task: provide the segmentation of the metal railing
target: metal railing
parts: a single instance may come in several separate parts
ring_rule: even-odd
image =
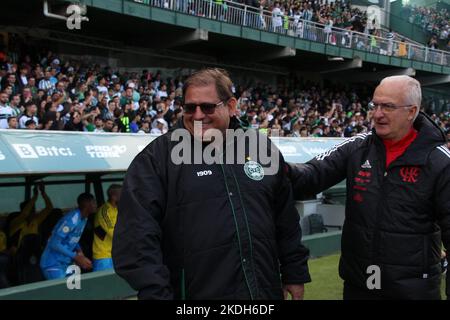
[[[450,66],[450,52],[433,49],[420,45],[379,37],[372,35],[334,27],[301,19],[297,19],[268,11],[263,9],[224,0],[131,0],[131,1],[165,9],[225,22],[232,24],[244,26],[251,28],[285,35],[331,45],[359,50],[376,54],[403,58],[446,66]]]

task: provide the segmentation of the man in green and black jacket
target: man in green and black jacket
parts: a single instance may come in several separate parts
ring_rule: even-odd
[[[295,208],[290,183],[284,170],[285,164],[280,152],[271,145],[267,137],[254,131],[234,131],[241,128],[239,120],[235,118],[236,100],[231,91],[232,83],[225,71],[217,69],[206,69],[193,74],[184,84],[183,118],[174,129],[154,140],[134,159],[126,174],[114,236],[112,253],[115,270],[122,277],[137,291],[139,299],[283,299],[289,292],[294,299],[303,299],[303,284],[310,281],[307,263],[308,251],[301,243],[301,232],[298,213]],[[197,156],[193,141],[200,136],[205,141],[211,130],[215,129],[226,138],[227,128],[237,133],[233,139],[224,139],[222,154],[218,150],[217,156],[224,161],[207,164],[201,156],[200,162],[178,164],[179,141],[173,137],[186,133],[189,141],[181,154],[191,160]],[[265,163],[251,151],[252,146],[266,154],[270,154],[275,163]],[[204,141],[200,146],[200,154],[211,146]],[[200,135],[196,134],[195,123],[199,124]],[[247,132],[254,132],[253,139],[248,139]],[[239,141],[244,148],[239,149]]]

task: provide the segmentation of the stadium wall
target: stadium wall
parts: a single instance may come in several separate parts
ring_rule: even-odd
[[[136,293],[127,283],[112,271],[103,271],[99,272],[91,273],[81,275],[81,289],[67,289],[67,279],[59,280],[52,280],[40,282],[4,289],[0,289],[0,300],[98,300],[125,299],[135,297]],[[318,257],[335,253],[340,251],[341,231],[312,235],[303,237],[303,242],[310,250],[311,257]]]

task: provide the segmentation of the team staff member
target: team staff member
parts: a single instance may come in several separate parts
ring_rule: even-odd
[[[95,215],[94,224],[93,256],[93,271],[100,271],[114,268],[111,256],[113,233],[117,218],[117,206],[120,199],[121,189],[121,185],[113,184],[107,189],[108,201],[104,204],[103,204]]]
[[[232,164],[174,164],[170,151],[179,143],[170,139],[177,130],[166,133],[154,140],[134,159],[127,172],[119,205],[119,213],[113,241],[113,254],[114,268],[139,294],[139,299],[282,299],[284,294],[290,293],[294,299],[303,299],[304,283],[310,281],[307,265],[308,251],[301,243],[301,233],[298,214],[294,206],[291,187],[284,170],[284,162],[278,150],[274,151],[279,157],[278,170],[273,175],[266,175],[263,166],[255,159],[247,159],[245,164],[238,164],[235,152]],[[208,136],[208,129],[218,129],[223,135],[226,129],[239,129],[240,124],[235,115],[237,101],[232,93],[232,83],[225,71],[217,69],[206,69],[195,73],[186,80],[183,90],[184,102],[184,115],[178,126],[193,137],[194,131],[194,120],[200,122],[203,137]],[[255,133],[259,140],[252,143],[261,148],[260,141],[268,137]],[[250,142],[241,135],[237,135],[237,140],[243,139],[247,150]]]
[[[291,165],[291,177],[295,193],[298,198],[306,194],[316,194],[345,179],[347,187],[346,214],[342,235],[342,252],[339,269],[340,275],[344,280],[344,299],[440,299],[441,265],[441,240],[448,251],[450,244],[450,153],[446,146],[446,138],[437,125],[419,110],[421,103],[421,90],[419,82],[407,76],[394,76],[383,79],[374,92],[373,100],[369,105],[375,130],[349,139],[305,164]],[[367,271],[370,265],[378,266],[380,270],[381,289],[368,290],[367,279],[373,273]],[[450,282],[447,274],[447,297],[450,296]]]

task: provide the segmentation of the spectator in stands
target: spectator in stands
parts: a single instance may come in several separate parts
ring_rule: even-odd
[[[37,129],[37,125],[35,121],[31,119],[25,122],[25,128],[23,129],[31,130],[35,130]]]
[[[20,68],[17,77],[17,84],[20,91],[23,90],[24,87],[28,85],[28,75],[29,71],[27,66],[24,63]]]
[[[371,105],[374,128],[371,133],[359,135],[316,157],[307,163],[290,166],[294,192],[297,198],[318,193],[347,178],[346,218],[343,229],[340,274],[344,281],[344,299],[440,299],[440,283],[441,279],[440,264],[441,240],[447,250],[450,246],[450,152],[445,146],[446,140],[442,130],[428,117],[419,111],[421,104],[421,90],[419,81],[407,76],[394,76],[383,79],[375,91]],[[380,267],[374,289],[369,286],[367,267],[374,265]],[[450,294],[450,277],[447,277],[447,299]]]
[[[117,184],[112,184],[107,191],[108,199],[106,203],[100,207],[95,216],[94,225],[93,257],[93,271],[100,271],[114,268],[113,267],[113,262],[111,256],[112,244],[114,229],[117,218],[117,208],[120,198],[121,190],[122,186]]]
[[[139,124],[138,126],[137,122],[140,122],[140,117],[141,116],[137,115],[133,117],[135,118],[129,118],[131,119],[129,124],[130,132],[131,133],[137,133],[139,130]]]
[[[167,86],[166,84],[162,84],[161,87],[161,89],[157,92],[157,96],[161,98],[161,99],[163,98],[167,98],[168,96],[167,90]]]
[[[8,102],[10,98],[13,94],[13,87],[11,85],[7,84],[6,86],[5,84],[4,91],[7,95],[8,99]]]
[[[37,107],[35,103],[31,101],[25,105],[25,113],[19,117],[19,128],[22,129],[28,128],[26,124],[28,121],[32,120],[37,127],[39,123],[39,121],[36,115],[37,113]]]
[[[407,51],[407,47],[405,41],[404,37],[398,45],[398,56],[401,57],[407,57],[408,53]]]
[[[46,70],[48,71],[45,71],[44,78],[41,80],[40,81],[38,87],[43,90],[49,93],[51,93],[54,88],[55,88],[53,83],[51,81],[52,74],[51,74],[50,70]]]
[[[13,109],[9,106],[8,101],[9,101],[8,96],[8,94],[5,90],[0,93],[0,129],[6,129],[8,128],[8,124],[7,120],[8,118],[13,116],[15,114],[14,113]]]
[[[94,132],[95,128],[95,119],[99,114],[100,112],[97,107],[92,107],[90,112],[82,116],[82,122],[84,126],[85,131],[92,132]]]
[[[429,53],[429,61],[433,62],[434,63],[438,54],[432,50],[437,50],[438,48],[438,41],[436,36],[434,34],[430,39],[427,45],[428,47],[428,48],[432,49]]]
[[[164,119],[165,115],[165,111],[166,113],[168,111],[164,104],[159,104],[157,108],[157,112],[152,123],[152,129],[155,128],[157,128],[159,123],[162,123],[163,125],[162,132],[163,134],[167,132],[169,127],[168,126],[168,122]],[[166,108],[166,110],[162,109],[165,108]]]
[[[13,73],[8,73],[3,79],[2,77],[2,82],[1,87],[6,89],[9,86],[11,88],[11,92],[8,94],[13,95],[19,93],[20,90],[17,84],[16,83],[16,75]]]
[[[389,29],[389,31],[386,35],[386,39],[388,40],[387,55],[391,56],[393,52],[393,48],[395,36],[395,33],[391,30],[393,29]]]
[[[428,43],[428,47],[431,49],[436,49],[434,50],[438,49],[438,41],[436,36],[434,34],[430,39]]]
[[[9,116],[7,122],[8,120],[8,129],[18,129],[18,121],[17,117],[13,116]]]
[[[120,105],[123,106],[130,103],[133,103],[133,97],[134,91],[133,86],[129,85],[131,86],[127,87],[122,96],[120,99]]]
[[[102,119],[101,115],[97,115],[95,118],[95,127],[94,132],[100,132],[98,133],[105,132],[103,127],[104,127],[103,119]]]
[[[373,34],[370,35],[370,52],[375,53],[379,53],[379,46],[377,42],[377,38],[379,35],[377,31],[374,31]]]
[[[32,76],[28,79],[28,84],[23,90],[23,97],[24,103],[28,102],[29,98],[28,96],[27,89],[29,89],[31,93],[31,98],[36,98],[38,91],[38,89],[36,85],[36,78]]]
[[[103,128],[104,132],[112,132],[112,130],[114,125],[114,121],[112,119],[108,119],[104,121],[104,126]]]
[[[112,132],[116,133],[121,132],[118,124],[116,123],[114,123],[112,128],[111,131]]]
[[[61,130],[63,123],[61,120],[61,114],[58,112],[48,110],[45,114],[43,118],[43,129],[46,130]]]
[[[98,84],[97,89],[99,93],[103,93],[105,95],[109,94],[108,93],[108,88],[106,86],[106,78],[102,75],[98,77]]]
[[[267,27],[266,22],[264,18],[264,6],[265,0],[261,0],[257,6],[259,8],[258,11],[257,26],[257,28],[262,29],[266,29]]]
[[[114,118],[114,112],[117,106],[115,101],[112,99],[110,99],[107,104],[107,108],[100,109],[102,118],[104,120],[113,120]]]
[[[335,38],[334,41],[331,39],[332,33],[332,28],[334,23],[332,18],[328,15],[323,21],[325,25],[323,30],[325,34],[325,43],[330,43],[335,45],[336,43]]]
[[[73,111],[75,112],[70,113],[70,119],[66,124],[64,127],[64,130],[67,131],[84,131],[84,127],[82,121],[81,114],[77,111]]]
[[[163,119],[161,118],[155,120],[156,122],[156,127],[151,129],[150,133],[153,134],[160,135],[164,134],[163,133],[165,123]]]
[[[88,270],[92,269],[92,262],[84,256],[83,251],[78,243],[86,224],[88,216],[96,212],[97,208],[95,198],[89,193],[83,193],[78,196],[77,200],[78,208],[66,214],[57,224],[54,228],[52,234],[42,255],[40,263],[41,269],[46,279],[57,279],[64,278],[67,274],[67,269],[73,262],[83,269]]]
[[[235,172],[236,165],[225,164],[218,172],[215,165],[176,165],[167,155],[172,154],[170,144],[166,143],[174,131],[156,139],[134,160],[129,169],[123,186],[113,244],[113,258],[115,271],[127,280],[138,293],[140,299],[178,299],[186,296],[192,299],[281,299],[289,292],[293,299],[303,299],[303,284],[310,281],[307,265],[308,250],[300,244],[301,234],[297,213],[293,205],[289,183],[281,165],[274,174],[262,180],[262,169],[255,160],[247,160],[247,166],[252,165],[254,170],[245,172],[243,165],[237,165],[242,169]],[[225,130],[241,128],[240,123],[235,116],[237,101],[232,92],[232,82],[224,71],[216,69],[206,69],[193,74],[183,83],[184,113],[178,128],[195,139],[207,139],[208,129],[213,128],[225,134]],[[194,120],[203,123],[201,136],[194,137]],[[264,192],[250,192],[255,186],[263,186]],[[242,236],[238,245],[235,239],[237,228]],[[268,241],[262,241],[257,235],[262,232]],[[227,218],[230,214],[236,217],[235,224]],[[230,184],[217,183],[219,176]],[[172,208],[168,203],[184,205]],[[244,144],[248,147],[249,140],[244,138]],[[253,228],[248,229],[247,218]],[[233,201],[239,201],[239,205],[233,206]],[[241,208],[245,202],[245,213]],[[260,139],[268,139],[261,134]],[[194,180],[186,177],[195,176]],[[278,194],[275,198],[269,195]]]
[[[24,108],[25,107],[21,106],[21,101],[20,94],[14,94],[11,99],[10,104],[9,104],[13,111],[13,116],[19,116],[22,112]]]
[[[124,106],[123,111],[119,117],[119,119],[123,126],[122,127],[123,132],[127,132],[127,133],[131,132],[131,128],[130,125],[135,116],[135,114],[133,110],[132,109],[133,104],[132,100],[128,100]]]
[[[273,9],[272,12],[272,26],[273,30],[271,31],[281,33],[282,29],[283,22],[282,21],[282,12],[280,8],[280,4],[277,2],[276,1]]]
[[[144,120],[144,121],[141,122],[141,126],[138,132],[139,133],[150,133],[150,124],[149,122]]]

